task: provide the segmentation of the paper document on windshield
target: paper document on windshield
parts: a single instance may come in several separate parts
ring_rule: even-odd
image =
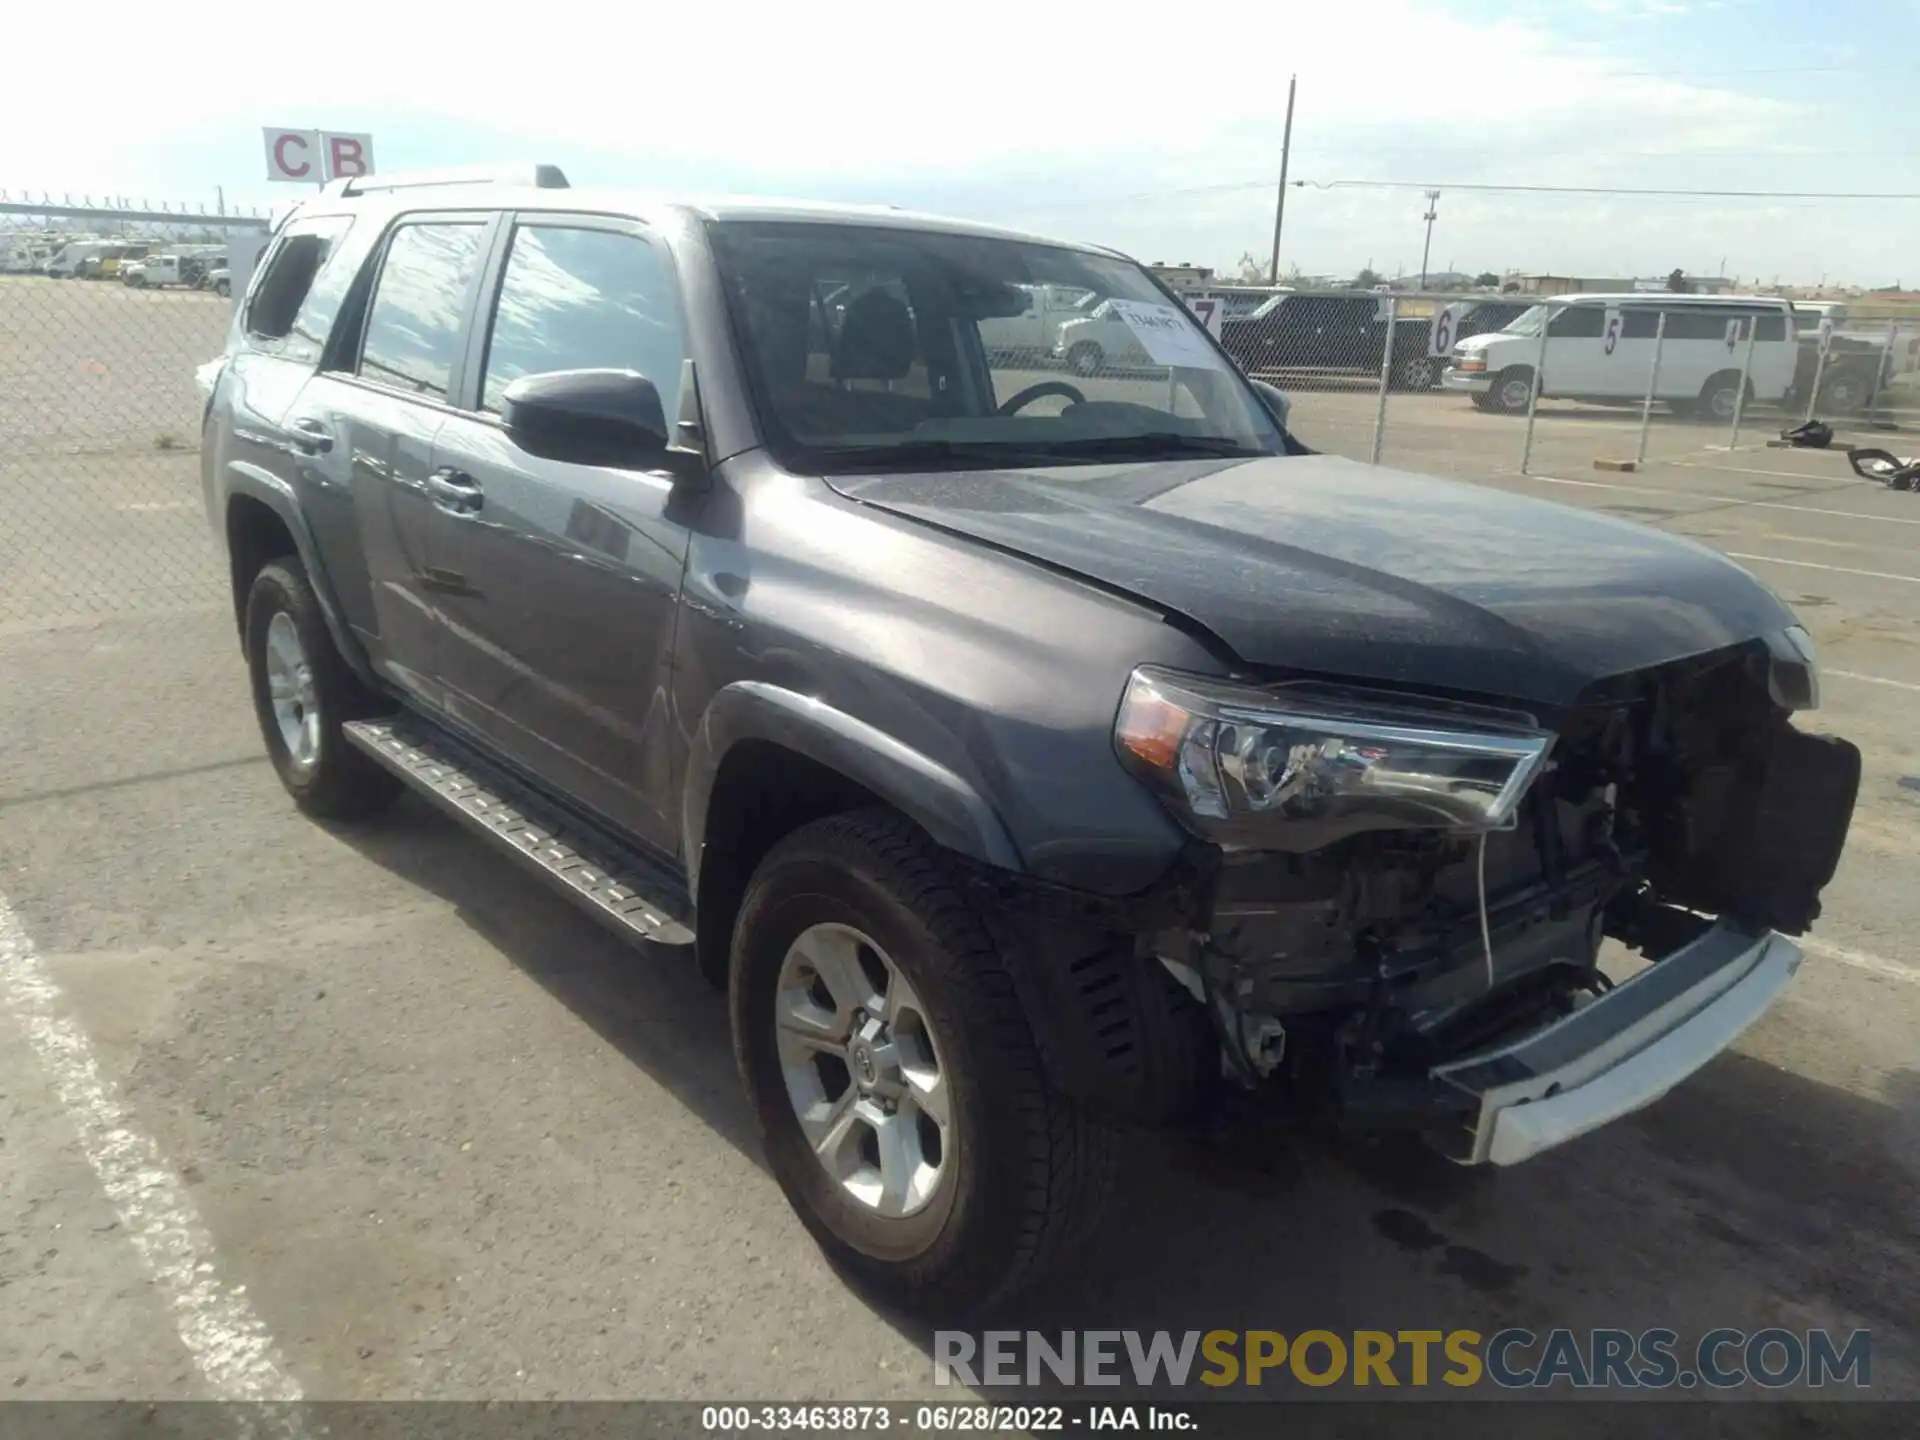
[[[1203,333],[1190,317],[1174,306],[1161,303],[1128,301],[1115,298],[1110,301],[1114,311],[1128,327],[1155,363],[1178,367],[1201,368],[1221,368],[1220,356],[1208,343]]]

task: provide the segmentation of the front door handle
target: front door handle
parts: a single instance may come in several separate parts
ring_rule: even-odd
[[[329,452],[333,446],[333,438],[327,427],[320,421],[306,417],[293,419],[291,426],[294,447],[307,455]]]
[[[470,514],[478,512],[482,508],[484,497],[480,486],[469,474],[452,468],[443,468],[433,472],[427,479],[427,488],[436,506],[456,514]]]

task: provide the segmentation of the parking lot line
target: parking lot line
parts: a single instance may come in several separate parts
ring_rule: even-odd
[[[1695,499],[1706,502],[1751,508],[1781,510],[1800,514],[1819,515],[1868,522],[1875,525],[1894,524],[1920,525],[1920,517],[1900,517],[1879,515],[1705,493],[1672,487],[1637,486],[1524,473],[1516,471],[1496,472],[1496,478],[1514,478],[1575,487],[1649,495]]]
[[[1914,984],[1920,984],[1920,970],[1862,951],[1839,945],[1810,936],[1800,936],[1798,942],[1807,952],[1829,959],[1859,970]]]
[[[1827,668],[1823,666],[1821,672],[1823,677],[1830,676],[1857,682],[1873,684],[1911,691],[1920,692],[1920,684],[1854,672]]]
[[[1742,552],[1723,551],[1729,558],[1805,568],[1860,577],[1920,584],[1920,576],[1866,570]]]
[[[88,1036],[66,1013],[61,992],[10,904],[0,895],[0,1006],[15,1016],[76,1130],[86,1158],[106,1193],[155,1286],[173,1314],[178,1333],[213,1395],[218,1400],[291,1402],[301,1400],[301,1389],[280,1360],[276,1343],[240,1288],[222,1283],[215,1270],[213,1242],[183,1184],[151,1138],[134,1128],[125,1108],[101,1072]]]
[[[1841,486],[1878,485],[1882,482],[1847,476],[1830,477],[1822,476],[1811,476],[1795,472],[1749,467],[1714,464],[1700,461],[1668,460],[1659,462],[1679,468],[1693,468],[1730,473],[1759,475],[1777,479],[1806,481]]]

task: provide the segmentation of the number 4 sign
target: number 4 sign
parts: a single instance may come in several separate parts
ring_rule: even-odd
[[[1733,352],[1741,339],[1745,337],[1745,319],[1738,317],[1727,319],[1725,333],[1725,346],[1729,353]]]

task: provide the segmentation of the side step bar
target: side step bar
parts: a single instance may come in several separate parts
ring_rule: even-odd
[[[684,909],[661,901],[674,888],[646,858],[562,814],[502,771],[418,716],[400,716],[348,723],[341,727],[347,739],[439,808],[487,838],[623,937],[666,945],[692,945],[695,936],[678,913]]]

